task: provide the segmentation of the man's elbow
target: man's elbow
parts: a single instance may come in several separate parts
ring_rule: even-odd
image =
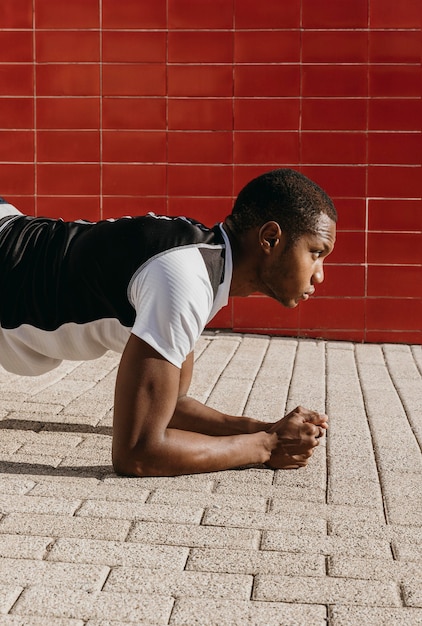
[[[115,473],[121,476],[132,477],[142,477],[161,476],[164,474],[160,470],[160,464],[157,460],[157,455],[153,453],[146,446],[142,446],[138,444],[135,449],[121,453],[113,451],[112,462]]]

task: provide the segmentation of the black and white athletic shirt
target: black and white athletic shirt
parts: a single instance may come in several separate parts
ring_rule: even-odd
[[[146,342],[173,364],[180,368],[208,321],[228,302],[232,271],[232,257],[229,241],[221,225],[210,228],[187,218],[169,218],[152,214],[95,222],[66,222],[60,219],[36,218],[23,215],[11,205],[0,201],[0,364],[9,371],[25,375],[38,375],[53,369],[63,360],[85,360],[99,357],[108,350],[122,352],[131,332]]]

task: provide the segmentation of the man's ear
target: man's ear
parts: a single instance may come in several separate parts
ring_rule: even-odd
[[[281,229],[278,223],[274,221],[269,221],[262,225],[259,231],[259,242],[262,249],[267,253],[280,244],[282,234]]]

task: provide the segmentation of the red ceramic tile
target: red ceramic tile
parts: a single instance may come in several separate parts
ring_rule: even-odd
[[[372,197],[401,198],[420,198],[422,190],[422,178],[421,165],[415,167],[405,166],[396,167],[380,166],[370,166],[368,169],[368,195]]]
[[[400,200],[378,199],[369,199],[368,204],[368,224],[369,230],[390,231],[422,231],[422,204],[421,200]]]
[[[366,164],[366,134],[359,132],[340,133],[338,132],[303,132],[301,135],[301,159],[303,163],[339,163],[362,164]]]
[[[34,167],[33,163],[16,163],[14,164],[2,164],[0,168],[0,186],[2,197],[7,197],[15,195],[34,195]]]
[[[164,131],[104,131],[102,136],[103,138],[103,162],[133,162],[162,163],[166,161],[166,135]]]
[[[19,209],[23,214],[32,216],[35,215],[35,199],[32,195],[28,196],[13,195],[9,195],[7,198],[8,202]]]
[[[231,196],[232,192],[232,166],[226,166],[198,165],[192,166],[170,165],[168,168],[168,192],[170,196]]]
[[[385,264],[389,265],[398,264],[422,264],[422,237],[420,233],[384,233],[368,232],[368,262],[371,264]]]
[[[352,2],[347,1],[327,2],[327,0],[302,0],[302,25],[305,29],[312,28],[322,28],[326,29],[339,28],[366,28],[368,24],[368,0],[355,0]]]
[[[313,97],[317,96],[334,97],[365,97],[367,94],[367,70],[365,65],[302,65],[302,92],[304,97]]]
[[[168,208],[168,214],[174,216],[183,215],[188,217],[192,217],[208,226],[212,226],[218,222],[223,221],[226,216],[231,213],[232,205],[232,199],[223,197],[215,198],[208,198],[204,197],[199,199],[190,197],[169,197]]]
[[[394,0],[371,0],[370,5],[370,24],[371,28],[416,28],[420,29],[421,23],[421,8],[419,0],[401,0],[399,7]]]
[[[365,231],[353,232],[337,230],[336,242],[335,247],[329,258],[329,264],[336,263],[356,264],[363,263],[365,259]]]
[[[99,164],[49,163],[49,164],[37,164],[37,191],[39,195],[98,195],[100,188],[100,168]]]
[[[36,59],[37,63],[56,62],[98,62],[100,58],[100,36],[98,31],[78,31],[37,31],[35,48],[36,52]]]
[[[315,329],[311,330],[305,329],[300,329],[299,333],[299,337],[308,338],[314,338],[330,340],[337,341],[343,341],[362,342],[364,339],[364,329],[360,330],[342,330],[320,329]]]
[[[35,21],[37,29],[76,29],[80,28],[87,29],[99,28],[100,24],[100,15],[99,2],[80,0],[72,0],[72,3],[65,0],[35,0]]]
[[[305,130],[366,130],[367,122],[367,104],[365,99],[322,99],[324,98],[312,99],[304,98],[302,101],[302,128]]]
[[[370,99],[368,105],[368,119],[369,129],[374,130],[414,130],[420,131],[421,125],[420,121],[422,113],[420,98],[416,99]]]
[[[157,31],[148,31],[144,32],[134,31],[106,31],[102,32],[103,62],[118,62],[131,63],[140,62],[151,63],[155,62],[166,63],[166,33]]]
[[[1,28],[8,29],[31,29],[33,24],[32,22],[33,18],[33,0],[2,0],[1,11]]]
[[[312,298],[299,306],[300,314],[300,330],[305,329],[356,330],[360,330],[364,328],[365,318],[365,300],[362,298]]]
[[[352,167],[348,166],[307,166],[300,167],[302,172],[322,187],[329,195],[334,197],[357,198],[365,196],[366,168],[359,166]]]
[[[233,86],[232,65],[170,65],[168,68],[168,94],[171,96],[179,96],[222,97],[232,96]]]
[[[300,31],[266,31],[236,31],[234,38],[234,59],[235,63],[295,63],[299,62],[300,56]]]
[[[367,292],[369,296],[410,297],[417,297],[422,298],[422,291],[421,270],[421,266],[380,266],[368,265]]]
[[[292,309],[287,309],[274,300],[263,296],[253,296],[246,298],[233,297],[233,324],[237,331],[247,328],[253,328],[257,330],[268,330],[276,328],[296,330],[299,326],[299,307]]]
[[[100,125],[100,103],[99,98],[37,98],[36,121],[36,125],[38,129],[97,129]]]
[[[410,65],[388,66],[381,65],[379,66],[371,66],[369,70],[369,95],[372,97],[418,97],[421,91],[420,86],[421,70],[420,65]]]
[[[231,163],[233,158],[233,140],[231,132],[170,132],[168,138],[168,159],[169,163],[226,163]]]
[[[210,98],[204,99],[186,98],[176,99],[170,98],[168,102],[168,125],[170,130],[231,130],[233,125],[233,119],[232,102],[231,98],[214,99]]]
[[[126,0],[123,2],[116,2],[116,0],[102,0],[102,23],[104,29],[118,29],[122,28],[135,29],[161,29],[166,28],[167,24],[166,9],[166,0],[154,0],[154,2],[147,0]]]
[[[0,93],[4,96],[28,96],[33,95],[33,69],[32,65],[0,65]]]
[[[57,197],[46,196],[48,197],[37,196],[37,215],[42,217],[61,218],[67,221],[71,221],[81,219],[91,221],[98,221],[100,218],[100,210],[98,198],[86,197],[71,197],[67,196]]]
[[[33,60],[33,35],[31,31],[0,31],[0,39],[1,61],[3,63],[31,63]]]
[[[235,96],[240,97],[294,97],[299,95],[300,87],[300,65],[235,65],[234,88]]]
[[[197,29],[201,28],[210,29],[231,29],[233,26],[233,0],[201,0],[201,2],[193,2],[190,0],[168,0],[168,25],[169,29]]]
[[[367,300],[367,330],[384,330],[389,331],[393,330],[412,331],[420,331],[420,322],[422,318],[422,299],[405,299],[399,298],[395,299],[389,298],[372,298]]]
[[[389,30],[385,31],[370,31],[369,36],[369,59],[370,63],[420,63],[421,50],[420,35],[419,31],[400,31]]]
[[[421,151],[422,145],[420,133],[377,133],[369,133],[368,150],[368,162],[371,164],[417,164],[421,162]]]
[[[231,329],[233,326],[233,319],[232,302],[229,300],[229,304],[219,311],[210,322],[207,326],[207,328],[220,329]]]
[[[126,195],[145,196],[151,195],[164,196],[166,192],[166,166],[159,164],[155,165],[133,164],[126,165],[122,164],[104,164],[103,169],[103,193],[106,195],[113,195],[122,196]]]
[[[34,159],[34,133],[30,130],[8,130],[4,131],[0,131],[0,162],[32,162]]]
[[[280,164],[293,165],[299,163],[299,134],[296,132],[236,132],[234,138],[234,159],[237,164]]]
[[[422,344],[422,331],[390,331],[385,330],[381,331],[366,331],[365,341],[372,343],[393,343],[416,344]]]
[[[297,130],[299,126],[300,102],[299,98],[259,99],[261,98],[249,99],[240,99],[236,98],[234,104],[234,122],[236,130]]]
[[[337,228],[343,230],[353,230],[357,231],[361,230],[365,230],[366,216],[366,202],[364,198],[338,198],[334,197],[332,199],[335,205],[338,215],[338,219]]]
[[[260,28],[267,29],[278,29],[299,28],[300,24],[300,0],[290,0],[286,3],[279,0],[266,0],[265,2],[259,3],[254,0],[234,0],[235,29],[256,29]]]
[[[0,128],[7,129],[32,129],[33,125],[34,107],[34,102],[33,98],[0,98]]]
[[[164,96],[166,93],[166,69],[165,64],[118,64],[114,65],[103,65],[103,94],[106,96]]]
[[[93,64],[52,64],[50,65],[40,65],[36,66],[36,90],[38,96],[90,96],[99,94],[100,76],[100,72],[99,65]]]
[[[116,129],[120,130],[127,129],[154,129],[158,130],[166,128],[166,100],[163,98],[119,98],[107,97],[102,100],[103,113],[102,116],[102,125],[104,129]]]
[[[103,196],[103,219],[114,218],[131,215],[133,216],[145,214],[152,211],[158,215],[167,215],[167,198],[164,196],[158,197],[138,196],[134,197],[126,196]]]
[[[37,135],[37,162],[95,162],[99,161],[100,155],[100,138],[99,131],[76,131],[72,129],[71,131],[46,131],[38,130]]]
[[[363,297],[365,294],[365,267],[356,265],[332,265],[327,262],[324,268],[324,282],[316,287],[316,296],[341,297]]]
[[[168,59],[169,63],[231,63],[233,59],[233,33],[230,31],[170,31],[168,34]]]
[[[305,63],[366,63],[368,54],[367,47],[367,33],[363,31],[316,31],[304,30],[302,34],[302,61]]]

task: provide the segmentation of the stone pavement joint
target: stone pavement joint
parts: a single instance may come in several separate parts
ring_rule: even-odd
[[[54,371],[37,378],[21,378],[0,369],[0,626],[302,626],[422,626],[422,346],[369,344],[207,332],[198,341],[191,395],[224,411],[249,415],[263,421],[275,421],[299,404],[330,415],[328,438],[322,441],[306,469],[288,472],[251,468],[172,478],[124,478],[114,475],[111,464],[112,402],[119,355],[109,352],[97,361],[64,363]]]

